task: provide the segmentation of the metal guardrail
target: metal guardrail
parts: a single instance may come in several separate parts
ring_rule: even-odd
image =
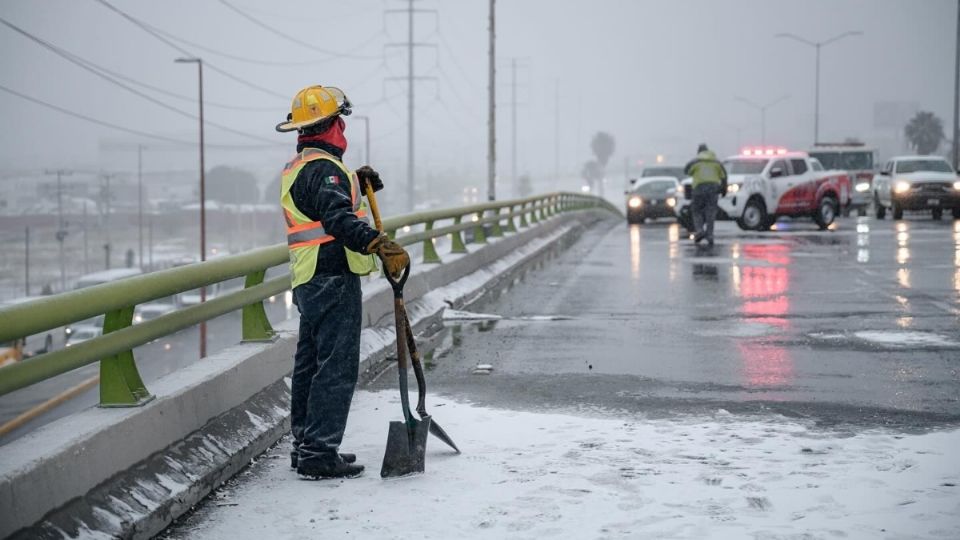
[[[134,359],[133,348],[172,333],[242,308],[242,341],[268,341],[273,339],[274,331],[266,316],[262,301],[290,289],[289,275],[264,280],[267,269],[288,263],[289,253],[284,243],[210,261],[151,273],[0,309],[0,342],[36,334],[104,314],[103,336],[0,368],[0,396],[95,362],[100,362],[100,407],[138,406],[152,399],[140,376]],[[434,243],[437,238],[450,235],[452,253],[467,253],[463,232],[472,230],[472,243],[485,244],[488,235],[495,237],[530,226],[561,213],[592,208],[603,208],[616,213],[621,212],[606,200],[590,195],[570,193],[553,193],[545,195],[441,210],[415,213],[384,220],[384,230],[402,245],[422,243],[424,263],[442,263]],[[239,277],[245,277],[245,288],[138,324],[132,324],[136,305]]]

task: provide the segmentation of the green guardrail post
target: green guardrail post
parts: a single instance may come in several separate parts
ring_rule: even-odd
[[[522,203],[519,208],[520,217],[519,218],[519,224],[521,228],[525,228],[529,227],[529,225],[526,216],[526,203]]]
[[[483,222],[482,221],[484,213],[485,212],[481,211],[475,214],[477,224],[474,228],[474,243],[481,244],[486,243],[486,235]]]
[[[539,222],[537,214],[537,206],[541,200],[536,200],[531,203],[530,220],[530,224],[535,224]]]
[[[242,307],[242,342],[255,342],[272,341],[275,336],[275,332],[266,315],[262,301]],[[247,275],[245,281],[245,288],[249,288],[263,283],[266,271],[265,269]]]
[[[451,233],[451,253],[458,254],[468,252],[463,240],[462,231],[457,231]],[[454,225],[460,225],[462,220],[462,216],[457,216],[454,220]]]
[[[428,238],[424,240],[423,247],[423,263],[443,263],[435,248],[434,242],[434,238]],[[425,231],[431,231],[433,228],[433,221],[428,221],[425,225]]]
[[[492,237],[502,237],[504,236],[499,217],[500,215],[500,208],[496,208],[490,210],[492,214],[498,218],[497,220],[492,223],[492,227],[491,234]]]
[[[544,209],[547,204],[548,199],[544,198],[545,199],[541,199],[539,207],[537,211],[537,217],[538,221],[542,221],[546,219],[546,217]]]
[[[514,206],[510,205],[512,206],[507,207],[507,216],[506,231],[512,233],[517,233],[517,228],[514,219],[513,214],[514,210]]]
[[[100,406],[104,408],[141,406],[154,398],[147,390],[137,369],[132,350],[128,350],[102,359],[100,363]],[[128,306],[105,314],[103,326],[103,335],[131,326],[134,314],[135,306]]]

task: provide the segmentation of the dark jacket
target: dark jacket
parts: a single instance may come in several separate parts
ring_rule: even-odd
[[[345,246],[356,252],[364,253],[367,245],[380,234],[375,229],[353,214],[350,180],[337,166],[327,160],[315,160],[308,163],[299,173],[290,190],[293,202],[300,211],[312,220],[321,222],[326,232],[336,239],[320,246],[315,274],[326,275],[335,275],[349,273],[349,269],[344,251]],[[342,158],[342,152],[337,147],[321,142],[298,145],[298,153],[305,147],[317,148],[338,158]]]

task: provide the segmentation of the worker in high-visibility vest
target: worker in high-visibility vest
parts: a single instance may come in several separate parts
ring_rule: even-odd
[[[341,161],[347,146],[344,117],[351,113],[350,102],[341,90],[333,87],[311,86],[297,93],[286,121],[276,126],[277,132],[298,131],[297,154],[282,172],[280,198],[286,224],[294,302],[300,313],[299,337],[294,362],[291,393],[291,422],[293,441],[291,464],[300,476],[310,478],[342,478],[359,476],[365,468],[356,463],[356,455],[339,452],[356,383],[358,379],[362,299],[359,276],[375,272],[377,255],[383,263],[385,271],[398,276],[409,264],[409,257],[405,250],[369,224],[363,192],[367,183],[376,191],[383,187],[379,174],[367,165],[352,173]]]
[[[726,195],[727,187],[727,172],[722,163],[718,161],[715,153],[709,150],[706,144],[699,144],[697,156],[685,166],[685,174],[692,176],[693,180],[693,187],[691,210],[694,227],[693,242],[698,243],[705,239],[710,246],[714,246],[714,222],[716,218],[718,209],[718,198]]]

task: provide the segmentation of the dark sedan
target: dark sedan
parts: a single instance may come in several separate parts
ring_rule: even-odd
[[[640,178],[626,193],[626,211],[628,223],[643,223],[646,219],[665,218],[675,218],[674,209],[676,205],[679,185],[676,179],[671,176]]]

